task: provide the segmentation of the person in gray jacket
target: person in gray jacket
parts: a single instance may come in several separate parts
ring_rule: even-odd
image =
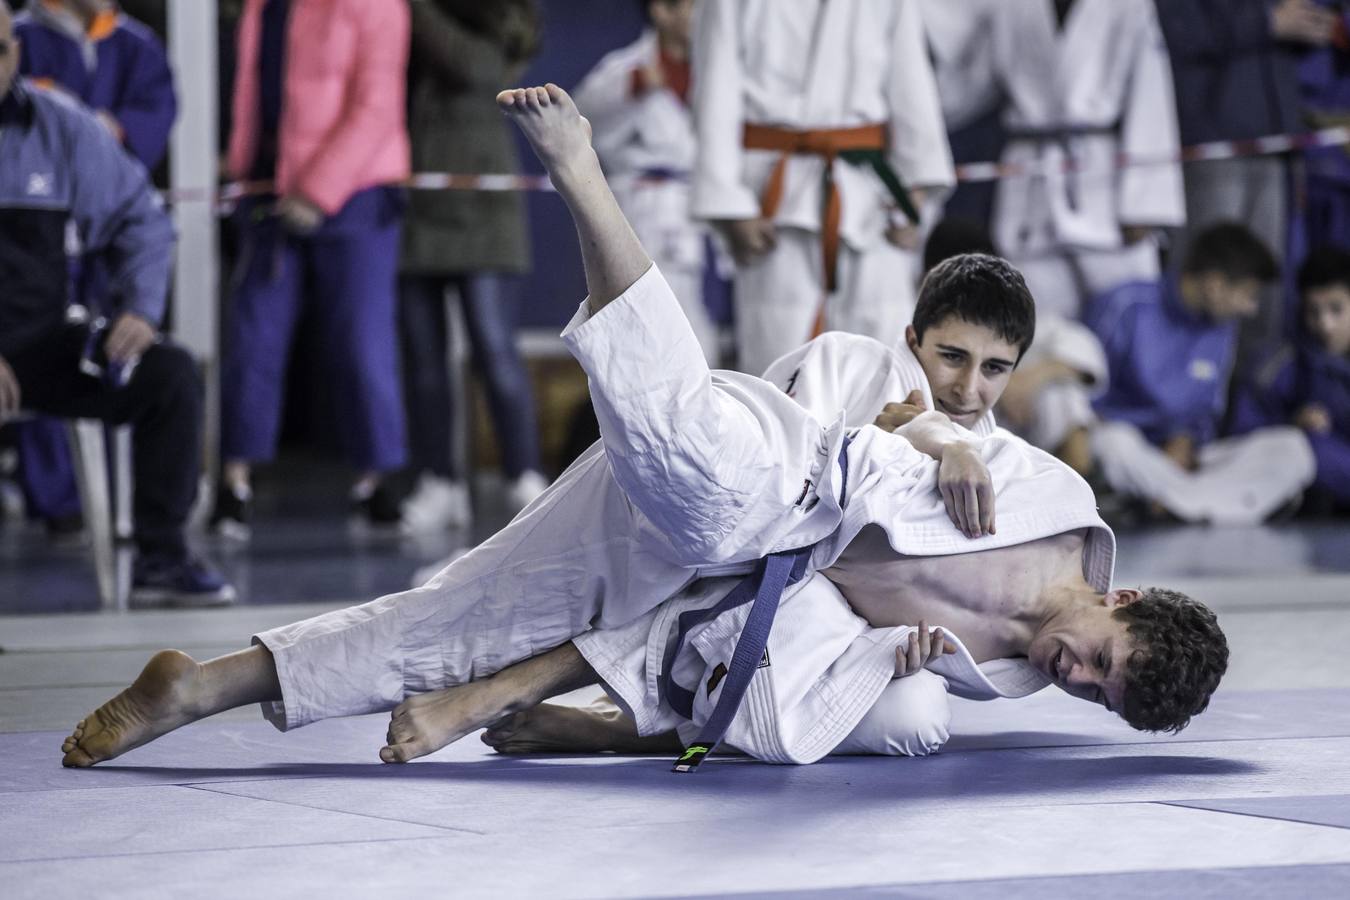
[[[20,49],[7,3],[0,0],[0,286],[0,423],[24,410],[64,417],[96,418],[133,427],[136,561],[133,578],[134,603],[230,603],[235,591],[215,571],[188,554],[183,530],[196,494],[203,421],[202,390],[194,361],[185,350],[165,342],[157,330],[165,311],[175,238],[171,224],[149,184],[145,170],[123,151],[105,127],[74,101],[16,79]],[[84,253],[103,253],[108,261],[110,292],[108,325],[70,304],[70,246]]]

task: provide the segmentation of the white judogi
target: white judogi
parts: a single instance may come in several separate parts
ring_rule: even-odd
[[[706,261],[707,229],[691,218],[689,177],[694,164],[695,146],[692,117],[686,104],[668,87],[635,95],[632,90],[633,73],[655,64],[660,57],[656,33],[649,28],[632,44],[607,54],[571,93],[574,100],[593,128],[592,141],[615,197],[642,244],[666,278],[692,326],[710,366],[716,364],[718,353],[717,330],[703,303],[703,278]]]
[[[761,192],[779,153],[742,148],[742,129],[748,123],[803,129],[842,128],[888,122],[888,157],[906,186],[945,189],[954,183],[953,167],[917,0],[703,0],[697,15],[693,54],[693,109],[698,143],[692,198],[694,216],[709,220],[758,218]],[[782,203],[777,212],[778,244],[769,255],[736,272],[738,368],[756,373],[809,338],[823,295],[821,240],[823,159],[797,155],[788,162]],[[826,328],[867,334],[890,344],[912,317],[918,256],[892,246],[884,237],[893,201],[873,170],[837,161],[832,170],[842,201],[838,287],[826,304]]]
[[[999,88],[993,74],[992,32],[990,22],[992,8],[1002,0],[921,0],[920,5],[946,126],[949,132],[959,130],[997,107],[1000,100]]]
[[[993,226],[995,244],[1023,273],[1040,310],[1076,318],[1084,299],[1125,281],[1155,279],[1160,272],[1156,246],[1149,239],[1128,247],[1122,245],[1121,226],[1176,226],[1186,221],[1180,163],[1175,162],[1179,141],[1170,64],[1152,0],[1076,0],[1061,31],[1050,0],[1004,0],[992,6],[992,72],[1007,97],[1004,120],[1009,136],[1003,162],[1045,164],[1055,170],[1044,177],[1008,177],[998,183]],[[1121,153],[1170,161],[1116,170],[1116,157]],[[1071,158],[1078,170],[1065,175],[1059,168]]]
[[[1052,314],[1038,314],[1035,339],[1018,365],[1024,371],[1044,362],[1060,362],[1079,374],[1080,380],[1052,382],[1043,387],[1034,402],[1031,421],[1019,424],[1015,431],[1034,445],[1051,452],[1058,450],[1073,432],[1081,428],[1091,428],[1097,420],[1091,401],[1105,391],[1109,381],[1109,369],[1101,344],[1091,330],[1079,322]]]
[[[562,336],[587,372],[603,438],[503,530],[420,588],[257,635],[274,656],[284,700],[263,705],[269,720],[286,729],[325,717],[387,710],[408,695],[468,681],[572,640],[645,733],[669,728],[668,712],[655,700],[653,679],[669,634],[656,624],[678,606],[714,599],[697,579],[746,573],[768,553],[813,545],[811,571],[830,565],[864,526],[877,523],[902,555],[946,555],[1013,545],[1085,528],[1084,575],[1097,591],[1110,587],[1114,538],[1097,516],[1091,489],[1063,464],[998,430],[978,444],[998,495],[998,533],[970,541],[952,526],[936,487],[937,464],[899,435],[865,425],[851,440],[846,503],[838,460],[848,417],[842,408],[829,420],[819,419],[766,381],[736,373],[710,371],[670,289],[654,267],[593,318],[584,305]],[[828,610],[824,585],[810,573],[787,597],[769,647],[773,665],[758,670],[732,729],[731,743],[767,761],[810,762],[845,741],[892,682],[895,647],[906,639],[909,628],[872,628],[836,601]],[[676,664],[680,677],[707,664],[738,634],[748,606],[704,625]],[[982,666],[996,693],[1016,696],[1046,683],[1022,660]],[[696,726],[718,694],[695,704]],[[931,427],[938,413],[928,413],[905,428]]]

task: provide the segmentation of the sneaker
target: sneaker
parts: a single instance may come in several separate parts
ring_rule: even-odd
[[[371,529],[378,532],[397,526],[401,520],[400,505],[391,479],[385,479],[371,489],[353,487],[350,494],[351,524],[358,529]]]
[[[528,505],[549,487],[550,481],[542,474],[533,470],[527,470],[509,485],[507,491],[507,501],[517,511],[522,509]]]
[[[210,521],[210,528],[216,533],[228,539],[247,543],[251,536],[252,498],[251,492],[247,488],[242,491],[229,486],[222,482],[217,488],[215,506]]]
[[[153,555],[146,555],[137,557],[133,569],[133,578],[130,598],[132,605],[139,607],[154,606],[205,607],[230,605],[237,599],[235,589],[215,570],[204,562],[190,557],[176,558]]]
[[[472,515],[469,491],[465,483],[423,473],[414,491],[403,503],[401,515],[401,530],[406,534],[434,533],[453,528],[465,528],[472,524]]]

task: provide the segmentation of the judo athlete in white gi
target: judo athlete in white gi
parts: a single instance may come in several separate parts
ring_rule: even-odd
[[[713,222],[726,236],[738,264],[735,285],[738,369],[757,374],[778,357],[825,330],[852,331],[890,343],[898,339],[912,312],[918,271],[919,225],[898,209],[902,199],[931,216],[939,196],[954,184],[954,171],[917,0],[703,0],[695,16],[692,106],[698,140],[692,199],[694,216]],[[897,174],[902,185],[884,180]]]
[[[1227,646],[1211,612],[1192,600],[1164,591],[1110,590],[1114,543],[1083,480],[1052,458],[997,430],[981,440],[933,409],[891,433],[870,425],[852,431],[844,411],[822,418],[767,381],[735,373],[710,372],[674,297],[623,218],[589,144],[589,130],[565,91],[552,86],[504,92],[498,100],[529,137],[577,224],[590,294],[563,336],[587,372],[604,438],[502,531],[421,588],[256,635],[250,649],[200,664],[175,650],[158,653],[133,685],[80,723],[63,745],[66,766],[91,766],[212,712],[255,701],[279,728],[394,707],[382,761],[406,762],[563,691],[599,680],[648,736],[677,726],[673,686],[689,687],[691,729],[706,727],[742,665],[738,650],[758,602],[709,618],[698,616],[751,571],[771,572],[785,557],[801,570],[780,609],[764,655],[750,658],[744,697],[724,737],[729,744],[768,762],[805,763],[820,758],[853,734],[899,673],[912,678],[909,662],[949,665],[938,673],[985,696],[1016,696],[1053,682],[1075,695],[1118,711],[1139,728],[1178,729],[1205,706],[1226,664]],[[668,665],[663,663],[683,613],[700,618]],[[1003,262],[987,279],[1015,289],[1022,281]],[[961,530],[953,526],[940,485],[948,489]],[[929,619],[945,623],[940,633],[914,627]],[[953,261],[950,274],[963,289],[963,269]]]
[[[707,228],[692,218],[690,207],[690,178],[695,158],[695,137],[688,103],[690,27],[695,0],[652,0],[646,4],[650,25],[636,41],[605,56],[572,93],[576,105],[592,124],[594,148],[621,209],[680,302],[710,366],[717,366],[719,347],[717,329],[703,302],[703,280],[710,257]]]
[[[1006,97],[1004,121],[1008,136],[1003,163],[1048,167],[1044,175],[1007,177],[998,184],[992,225],[995,243],[1022,272],[1041,310],[1075,319],[1087,298],[1125,281],[1156,278],[1161,268],[1152,230],[1185,222],[1185,206],[1170,63],[1152,0],[1004,0],[989,9],[992,75]],[[1117,168],[1118,154],[1161,162]]]

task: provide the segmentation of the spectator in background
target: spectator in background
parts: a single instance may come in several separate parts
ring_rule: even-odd
[[[24,408],[62,417],[94,417],[133,427],[136,561],[133,576],[133,602],[229,603],[235,592],[217,573],[188,554],[183,531],[197,490],[203,420],[201,382],[188,352],[161,340],[156,330],[164,312],[174,241],[172,226],[149,185],[145,170],[120,148],[105,125],[67,97],[14,80],[21,51],[6,4],[0,2],[0,251],[0,421]],[[67,238],[73,231],[87,253],[108,252],[111,326],[102,333],[68,322]]]
[[[1337,246],[1315,249],[1300,269],[1297,280],[1303,333],[1296,345],[1284,348],[1261,366],[1239,394],[1232,425],[1238,434],[1269,426],[1292,425],[1306,433],[1316,459],[1316,479],[1307,499],[1308,511],[1350,513],[1350,251]]]
[[[893,345],[912,316],[922,236],[919,210],[927,206],[930,221],[942,194],[954,184],[954,172],[918,0],[703,0],[695,16],[692,106],[698,143],[692,190],[692,214],[713,223],[726,238],[737,263],[735,290],[738,369],[758,375],[773,361],[824,330],[853,331]]]
[[[1291,254],[1298,254],[1303,248],[1337,244],[1350,247],[1350,157],[1344,145],[1303,150],[1306,167],[1306,184],[1302,200],[1301,219],[1291,231]],[[1350,13],[1342,8],[1341,0],[1319,0],[1319,5],[1335,12],[1337,19],[1332,42],[1325,46],[1310,46],[1301,56],[1298,67],[1300,94],[1308,126],[1319,129],[1350,126]]]
[[[1295,64],[1298,49],[1327,46],[1332,39],[1337,17],[1311,0],[1158,0],[1157,9],[1174,69],[1182,145],[1246,139],[1302,131]],[[1220,221],[1244,222],[1279,259],[1283,259],[1287,235],[1289,170],[1285,156],[1257,156],[1237,159],[1196,161],[1185,164],[1185,183],[1189,232],[1179,235],[1174,256],[1184,261],[1189,237]],[[1271,297],[1243,329],[1239,367],[1244,370],[1262,342],[1279,338],[1282,306]]]
[[[710,366],[718,366],[718,329],[704,304],[703,285],[706,269],[711,261],[705,229],[691,218],[689,180],[694,161],[696,139],[688,106],[690,29],[695,0],[639,0],[650,25],[636,41],[605,56],[571,94],[580,111],[591,122],[593,143],[614,194],[641,241],[666,278],[692,326]]]
[[[1103,422],[1092,431],[1092,447],[1106,484],[1119,493],[1156,504],[1161,510],[1184,521],[1223,524],[1258,523],[1297,499],[1314,477],[1313,454],[1302,432],[1290,427],[1265,428],[1241,437],[1218,440],[1236,352],[1238,321],[1258,315],[1262,287],[1275,280],[1278,270],[1272,254],[1257,237],[1241,225],[1219,224],[1200,233],[1192,240],[1179,278],[1126,284],[1092,300],[1086,320],[1105,348],[1109,369],[1110,386],[1094,405]]]
[[[451,445],[452,395],[447,364],[447,289],[454,288],[460,299],[475,368],[482,376],[509,486],[507,499],[516,510],[524,507],[549,484],[541,471],[538,427],[530,378],[515,342],[518,276],[529,269],[530,258],[523,197],[518,192],[414,191],[403,248],[400,284],[401,324],[413,465],[420,475],[416,489],[403,505],[403,530],[422,533],[470,523],[469,487],[455,468]],[[517,144],[495,102],[496,93],[511,84],[537,50],[540,34],[534,1],[414,0],[412,7],[411,125],[414,164],[417,171],[499,174],[519,171]]]
[[[161,43],[143,24],[117,11],[111,0],[43,0],[15,16],[15,32],[24,48],[19,71],[39,84],[55,85],[80,99],[134,158],[151,171],[163,160],[177,109],[173,78]],[[16,425],[24,491],[30,514],[43,519],[52,534],[77,531],[83,525],[74,470],[63,424],[52,419],[39,419]],[[109,312],[107,264],[100,256],[86,255],[79,265],[78,286],[73,300],[96,316]]]
[[[405,463],[405,424],[397,342],[396,277],[404,199],[398,184],[409,176],[409,146],[404,122],[409,16],[405,0],[248,0],[237,31],[239,48],[227,173],[232,179],[272,181],[274,195],[246,199],[235,212],[242,236],[224,342],[222,373],[222,474],[213,521],[221,532],[245,538],[248,533],[252,465],[272,459],[277,443],[287,366],[301,317],[317,331],[316,345],[327,369],[328,407],[340,411],[340,442],[359,474],[351,490],[354,512],[376,522],[396,522],[396,506],[381,507],[376,491],[383,475]]]
[[[1005,97],[1003,120],[1008,142],[1001,161],[1015,167],[1044,167],[1043,175],[1001,178],[996,189],[992,231],[995,242],[1024,276],[1040,311],[1076,319],[1088,298],[1130,280],[1156,280],[1161,271],[1156,229],[1183,224],[1185,216],[1180,164],[1173,162],[1118,167],[1119,154],[1156,160],[1175,159],[1179,148],[1171,71],[1152,0],[1007,0],[994,4],[989,13],[990,70]]]

